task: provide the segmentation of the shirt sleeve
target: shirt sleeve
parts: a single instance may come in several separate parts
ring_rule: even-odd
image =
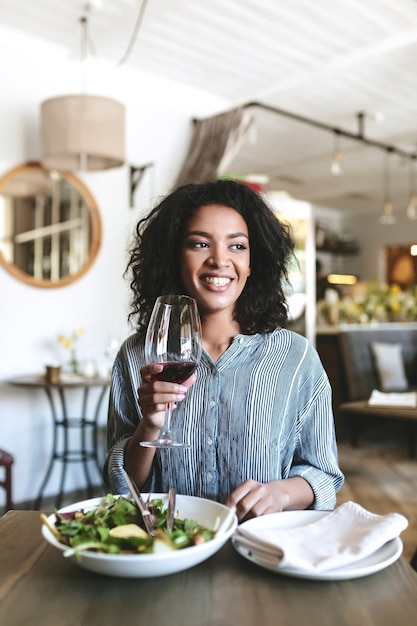
[[[332,510],[336,503],[336,495],[344,481],[344,476],[339,467],[332,404],[331,387],[323,367],[315,350],[311,348],[312,367],[309,367],[310,373],[306,379],[301,382],[299,390],[299,411],[297,427],[298,431],[297,443],[289,476],[301,476],[309,483],[314,493],[315,498],[311,508],[319,510]]]
[[[124,459],[125,455],[125,449],[135,430],[141,418],[141,411],[138,399],[138,388],[140,383],[141,352],[137,347],[131,348],[134,338],[130,338],[124,343],[115,360],[112,370],[112,377],[107,422],[107,454],[103,470],[103,478],[108,489],[115,494],[126,494],[128,489],[125,479]],[[153,471],[147,484],[142,487],[148,491],[155,491],[157,487],[156,482],[156,476],[157,472]]]
[[[132,402],[123,372],[124,369],[120,352],[113,365],[107,422],[107,455],[104,466],[103,474],[106,485],[112,493],[119,494],[127,493],[127,486],[124,479],[124,452],[127,444],[134,432],[139,420],[139,416]]]

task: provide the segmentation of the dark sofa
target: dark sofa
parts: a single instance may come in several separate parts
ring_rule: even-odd
[[[360,325],[344,326],[339,334],[339,350],[342,366],[346,400],[339,405],[339,414],[349,424],[353,446],[358,444],[360,429],[366,426],[367,421],[397,421],[405,424],[409,431],[408,439],[410,455],[415,457],[417,438],[417,408],[369,406],[368,401],[372,391],[380,388],[380,382],[371,347],[373,342],[396,344],[401,344],[404,366],[409,386],[407,390],[412,391],[417,390],[417,323],[388,323],[375,325]]]

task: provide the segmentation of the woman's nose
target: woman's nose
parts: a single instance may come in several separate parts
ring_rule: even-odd
[[[227,251],[219,247],[212,248],[212,250],[208,260],[211,265],[218,267],[223,267],[229,265],[229,257]]]

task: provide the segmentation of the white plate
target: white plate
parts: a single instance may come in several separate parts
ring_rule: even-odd
[[[249,548],[239,543],[233,534],[232,542],[237,552],[250,561],[264,568],[279,574],[297,578],[330,581],[339,580],[344,580],[363,577],[377,572],[389,566],[401,556],[403,549],[401,538],[396,538],[388,542],[373,554],[351,565],[344,567],[323,572],[319,572],[299,570],[283,566],[279,566],[269,563],[251,552]],[[263,529],[279,529],[301,527],[329,514],[324,511],[288,511],[280,513],[270,514],[244,522],[259,531]]]
[[[148,578],[166,575],[181,571],[192,567],[206,560],[218,551],[226,542],[237,527],[237,518],[235,514],[230,518],[230,509],[222,504],[209,500],[191,496],[177,495],[176,500],[176,508],[179,512],[180,517],[195,520],[209,528],[213,528],[218,518],[220,519],[220,528],[213,539],[205,543],[169,552],[150,554],[108,554],[85,551],[81,552],[78,557],[74,556],[68,557],[73,563],[85,569],[108,576],[136,578],[144,577]],[[90,510],[97,508],[103,498],[95,498],[75,503],[59,510],[63,512],[83,509]],[[68,547],[58,541],[47,527],[43,524],[42,529],[43,536],[54,548],[64,552]],[[57,517],[53,514],[47,517],[51,524],[55,523]],[[151,494],[151,497],[166,499],[166,494]],[[143,494],[146,499],[148,494]]]

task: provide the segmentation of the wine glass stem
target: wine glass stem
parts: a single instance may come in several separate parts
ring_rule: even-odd
[[[171,487],[173,487],[173,472],[172,468],[171,451],[171,447],[167,447],[168,463],[168,469],[169,467],[168,476],[169,481],[168,486],[168,492]]]
[[[172,438],[170,431],[170,423],[171,417],[172,407],[171,403],[168,403],[166,407],[164,424],[161,430],[160,434],[160,438],[162,439],[166,439],[171,440]]]

